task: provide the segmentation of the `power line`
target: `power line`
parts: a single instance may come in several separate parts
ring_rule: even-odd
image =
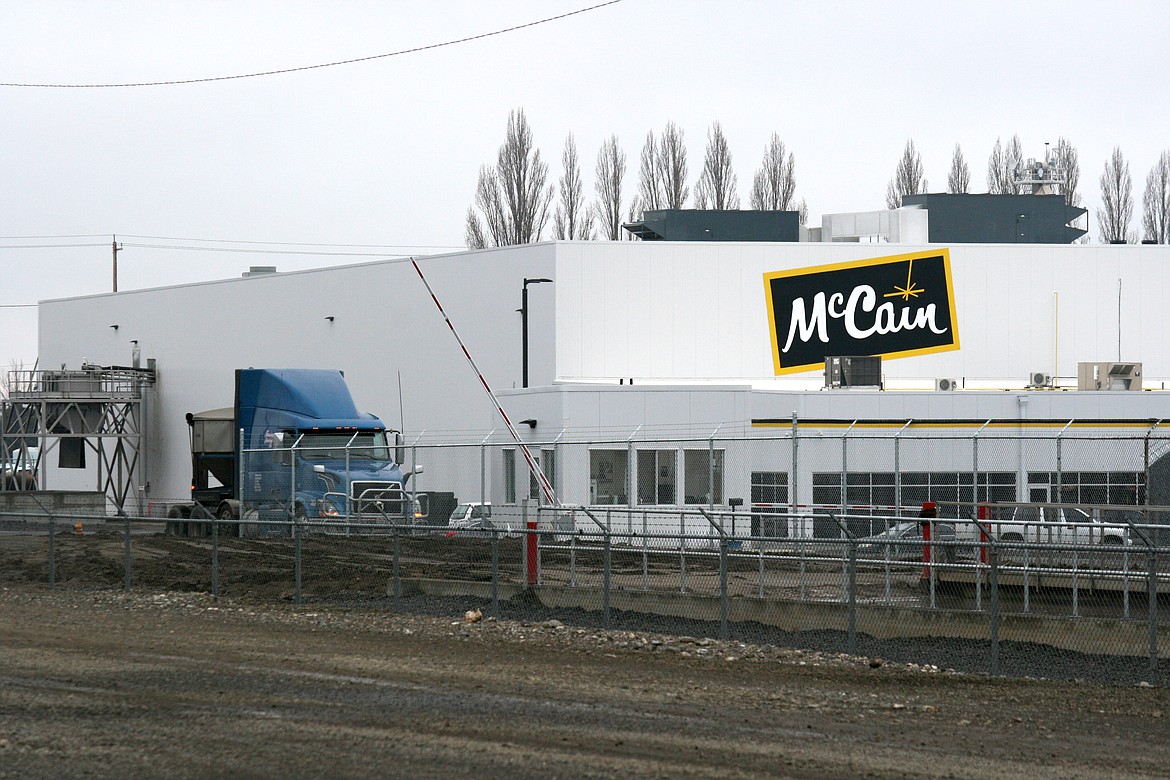
[[[18,245],[0,245],[0,249],[33,249],[56,248],[92,247],[105,246],[109,246],[108,242],[104,243],[81,243],[59,244],[40,244]]]
[[[34,240],[57,239],[95,238],[101,238],[111,234],[78,234],[74,235],[46,235],[24,236],[0,236],[0,240]]]
[[[177,241],[188,241],[212,243],[225,243],[282,246],[302,246],[392,249],[422,248],[429,249],[465,249],[463,245],[434,245],[412,244],[392,245],[370,244],[334,243],[275,241],[264,241],[178,237],[138,235],[119,233],[125,237],[152,240]]]
[[[354,257],[407,257],[409,253],[365,252],[336,252],[305,250],[232,248],[228,247],[196,246],[171,244],[152,244],[132,242],[119,242],[123,247],[144,248],[167,250],[194,251],[228,253],[263,254]]]
[[[287,242],[275,242],[188,238],[158,237],[158,240],[203,242],[218,244],[251,244],[257,247],[336,247],[346,249],[376,249],[385,251],[360,252],[356,251],[324,251],[317,249],[252,248],[237,246],[207,246],[176,244],[161,244],[118,241],[120,247],[126,247],[168,250],[255,254],[295,255],[330,257],[407,257],[412,249],[443,249],[464,250],[465,246],[447,245],[414,245],[338,244]],[[109,247],[109,242],[99,243],[6,244],[0,244],[0,249],[21,250],[31,249]],[[144,236],[132,236],[139,238],[151,238]]]
[[[11,87],[70,89],[140,87],[182,85],[278,75],[352,64],[431,50],[479,40],[548,23],[616,4],[622,0],[609,0],[598,4],[562,14],[510,27],[466,37],[387,53],[333,62],[274,70],[235,75],[151,82],[92,84],[68,84],[0,82],[0,86]]]

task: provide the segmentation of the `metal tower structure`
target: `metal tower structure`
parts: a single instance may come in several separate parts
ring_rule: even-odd
[[[0,489],[49,490],[48,456],[55,451],[61,468],[86,468],[86,455],[91,452],[96,459],[97,488],[119,515],[126,514],[128,502],[134,501],[139,485],[146,488],[140,475],[144,474],[145,403],[156,378],[152,360],[147,369],[83,364],[80,370],[13,371],[9,376],[9,397],[0,413],[0,469],[7,478],[0,480]]]

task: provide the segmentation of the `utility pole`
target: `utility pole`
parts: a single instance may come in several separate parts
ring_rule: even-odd
[[[118,253],[123,248],[116,242],[116,236],[114,234],[112,244],[112,252],[113,264],[112,262],[113,279],[112,292],[118,292],[118,270],[117,265],[118,257]]]

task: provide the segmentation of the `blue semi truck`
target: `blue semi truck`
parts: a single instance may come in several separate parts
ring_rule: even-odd
[[[358,411],[340,371],[312,369],[246,369],[235,372],[235,405],[187,415],[192,457],[191,503],[170,508],[168,530],[177,535],[202,535],[210,532],[209,517],[228,522],[227,531],[249,536],[288,532],[288,520],[343,524],[359,528],[373,524],[413,523],[426,515],[426,497],[409,493],[408,482],[413,472],[404,471],[396,455],[401,448],[399,435],[374,415]]]

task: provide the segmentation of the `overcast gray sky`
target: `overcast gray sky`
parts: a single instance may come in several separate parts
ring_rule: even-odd
[[[636,192],[637,157],[647,132],[675,121],[685,132],[694,186],[711,122],[719,120],[728,138],[743,203],[770,136],[776,131],[795,154],[798,198],[806,198],[814,225],[823,213],[883,209],[885,189],[908,137],[920,148],[931,191],[944,191],[953,147],[960,143],[971,170],[972,191],[985,191],[986,163],[996,138],[1020,134],[1025,156],[1043,157],[1045,143],[1066,136],[1080,152],[1082,198],[1089,209],[1094,240],[1099,177],[1112,146],[1120,146],[1131,166],[1138,212],[1147,172],[1170,141],[1170,4],[1163,2],[811,2],[626,0],[612,5],[514,32],[420,52],[286,74],[168,86],[74,89],[0,86],[0,364],[36,359],[36,309],[13,306],[111,290],[111,233],[120,236],[119,287],[127,289],[236,276],[253,264],[287,270],[353,262],[371,258],[222,251],[279,242],[329,245],[284,247],[287,251],[424,253],[459,247],[480,164],[493,161],[511,109],[522,106],[555,180],[565,136],[575,134],[588,187],[600,142],[615,133],[628,157],[627,193]],[[149,82],[229,76],[367,57],[473,36],[588,7],[599,0],[437,0],[421,3],[344,0],[101,0],[0,0],[0,82],[70,84]],[[208,312],[175,312],[196,322]],[[196,246],[217,251],[182,250],[158,246]]]

